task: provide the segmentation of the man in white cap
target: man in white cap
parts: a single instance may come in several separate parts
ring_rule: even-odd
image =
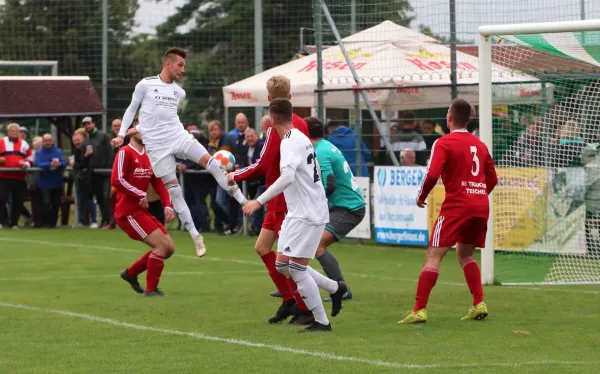
[[[21,126],[19,129],[19,138],[22,140],[26,140],[28,136],[28,129],[25,127]]]

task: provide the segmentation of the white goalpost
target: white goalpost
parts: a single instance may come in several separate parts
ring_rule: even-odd
[[[491,209],[486,246],[482,251],[482,282],[487,285],[496,284],[516,285],[521,284],[600,284],[600,20],[493,25],[479,27],[479,110],[480,136],[494,156],[499,177],[499,184],[490,198]],[[508,67],[517,74],[531,78],[519,87],[514,83],[502,83],[506,70],[498,67]],[[507,102],[506,97],[516,97],[521,99]]]

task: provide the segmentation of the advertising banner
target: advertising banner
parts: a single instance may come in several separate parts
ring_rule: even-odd
[[[415,200],[425,174],[426,168],[422,167],[400,167],[376,166],[374,171],[375,181],[373,185],[374,227],[376,241],[380,243],[417,246],[428,246],[428,233],[427,229],[428,219],[428,211],[417,207]]]

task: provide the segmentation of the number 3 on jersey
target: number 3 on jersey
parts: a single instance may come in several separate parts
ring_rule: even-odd
[[[472,168],[471,172],[473,176],[477,176],[479,174],[480,168],[480,164],[479,159],[477,155],[477,147],[475,146],[470,146],[470,152],[472,153],[473,157],[474,168]]]
[[[311,153],[307,158],[307,163],[308,165],[313,164],[314,166],[314,183],[316,183],[320,181],[321,180],[320,175],[320,171],[318,165],[318,163],[316,157],[314,153]]]

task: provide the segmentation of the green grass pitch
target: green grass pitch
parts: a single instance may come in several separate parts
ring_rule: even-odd
[[[345,303],[341,315],[332,319],[333,333],[297,334],[295,328],[285,324],[269,325],[266,321],[278,307],[279,301],[268,296],[274,287],[254,249],[254,238],[206,235],[208,254],[204,259],[194,259],[192,243],[186,233],[173,232],[178,254],[167,261],[160,285],[167,296],[163,298],[145,298],[136,294],[118,276],[119,272],[143,253],[144,245],[130,240],[120,230],[104,231],[59,229],[55,230],[0,230],[0,373],[386,373],[390,372],[479,373],[589,373],[599,371],[600,286],[526,287],[484,287],[490,315],[486,321],[460,321],[470,304],[471,298],[453,253],[449,254],[442,266],[438,283],[430,298],[428,323],[414,326],[401,326],[396,323],[413,305],[416,280],[423,262],[424,250],[359,244],[353,239],[334,245],[331,250],[337,257],[356,297]]]

